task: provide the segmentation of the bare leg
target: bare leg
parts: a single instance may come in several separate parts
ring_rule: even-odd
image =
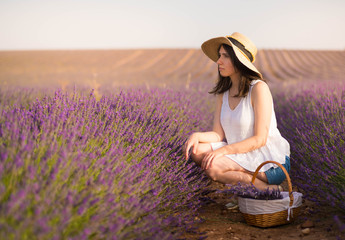
[[[202,160],[207,153],[212,151],[211,145],[208,143],[199,143],[198,146],[196,154],[191,153],[191,157],[194,162],[200,166]]]
[[[240,182],[249,184],[251,181],[254,173],[246,170],[239,165],[235,162],[227,157],[224,157],[211,166],[212,167],[204,172],[213,180],[225,184],[236,184]],[[192,153],[191,156],[192,159],[196,164],[201,165],[201,161],[208,152],[212,151],[211,145],[208,143],[200,143],[198,146],[197,153],[195,154]],[[259,172],[255,180],[254,185],[258,188],[262,190],[266,190],[268,188],[272,189],[276,189],[279,187],[276,185],[269,185],[267,178],[264,172]]]
[[[236,184],[239,182],[247,184],[250,184],[252,179],[253,175],[249,173],[237,171],[228,171],[224,173],[219,175],[217,180],[216,181],[227,184]],[[255,187],[256,187],[261,190],[266,190],[267,188],[272,189],[278,189],[278,186],[276,185],[270,185],[267,183],[261,180],[256,178],[254,183]]]
[[[237,184],[238,182],[245,183],[249,184],[251,181],[254,173],[246,170],[232,160],[225,156],[224,157],[217,159],[217,161],[212,163],[211,167],[204,171],[212,180],[226,184]],[[266,175],[262,172],[260,172],[255,180],[254,185],[258,188],[262,190],[266,190],[268,188],[272,189],[276,189],[279,187],[276,185],[268,185]]]

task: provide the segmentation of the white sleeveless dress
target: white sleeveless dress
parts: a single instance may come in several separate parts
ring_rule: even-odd
[[[251,101],[251,93],[253,86],[262,80],[252,80],[248,95],[241,100],[237,107],[233,110],[230,109],[228,99],[229,90],[223,94],[223,100],[221,110],[220,121],[225,134],[226,140],[228,142],[217,142],[211,143],[212,150],[215,150],[226,145],[241,141],[254,135],[254,110]],[[286,156],[290,157],[290,145],[281,135],[277,127],[277,123],[273,105],[272,103],[272,113],[268,137],[265,146],[246,153],[224,155],[231,159],[248,171],[255,172],[258,166],[265,161],[272,160],[284,164]],[[261,173],[272,167],[278,167],[273,164],[265,164],[260,170]]]

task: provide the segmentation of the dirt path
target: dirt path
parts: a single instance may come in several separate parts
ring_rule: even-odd
[[[198,225],[198,231],[205,234],[188,234],[184,236],[187,239],[213,239],[217,240],[236,239],[250,240],[263,239],[281,240],[290,239],[322,240],[325,239],[344,239],[344,235],[340,236],[340,233],[332,217],[337,213],[328,207],[319,207],[313,203],[308,201],[304,201],[300,216],[292,223],[275,227],[267,228],[260,228],[247,225],[241,213],[237,210],[227,210],[224,205],[228,202],[228,198],[222,194],[213,192],[207,195],[211,201],[199,210],[200,216],[204,221]],[[301,225],[308,220],[314,224],[314,227],[309,228],[311,232],[308,234],[303,234]],[[222,184],[214,183],[211,186],[212,189],[222,189],[225,187]]]

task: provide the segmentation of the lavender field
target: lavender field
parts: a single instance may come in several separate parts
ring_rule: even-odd
[[[32,73],[28,74],[32,79],[27,88],[11,88],[3,79],[25,76],[25,72],[15,71],[15,65],[9,67],[8,75],[0,75],[0,239],[180,239],[186,231],[193,232],[200,219],[197,211],[202,205],[209,181],[201,171],[190,161],[184,161],[181,146],[191,132],[209,130],[212,126],[214,97],[206,95],[213,82],[212,65],[206,61],[191,61],[191,56],[200,53],[193,51],[181,51],[184,55],[178,64],[164,70],[167,80],[180,81],[174,89],[162,81],[155,85],[145,84],[145,79],[157,79],[159,72],[150,71],[163,59],[170,66],[165,57],[170,53],[166,51],[141,66],[146,78],[137,85],[133,83],[121,90],[115,85],[106,85],[110,79],[103,75],[105,82],[93,79],[88,86],[74,88],[64,82],[49,88],[37,87],[42,80]],[[338,73],[342,70],[337,66],[334,72],[324,72],[319,80],[313,80],[322,75],[314,74],[312,81],[307,81],[308,67],[297,69],[298,64],[290,62],[284,73],[282,60],[275,68],[268,68],[268,59],[284,55],[282,51],[263,51],[261,57],[262,61],[257,63],[259,68],[274,80],[271,84],[279,128],[282,134],[291,143],[291,179],[304,195],[321,206],[326,205],[338,210],[339,214],[333,219],[344,230],[345,208],[345,133],[343,127],[345,116],[345,83]],[[333,58],[341,59],[344,53],[326,53],[322,65]],[[128,57],[115,63],[117,69],[129,62]],[[296,74],[286,81],[281,79],[289,72]],[[295,59],[305,59],[302,53]],[[89,78],[87,72],[80,80]],[[6,66],[0,62],[0,69]]]
[[[345,149],[345,132],[344,128],[345,116],[345,81],[320,81],[318,82],[308,82],[301,85],[299,91],[293,86],[276,94],[276,107],[278,123],[280,127],[282,134],[287,138],[291,145],[292,178],[294,183],[305,192],[305,197],[320,204],[330,205],[338,210],[344,221],[345,213],[345,161],[344,157]],[[341,226],[340,217],[336,217]]]
[[[206,130],[211,119],[207,119],[202,115],[208,110],[196,108],[196,94],[192,92],[187,93],[164,90],[153,90],[149,92],[134,90],[111,96],[104,96],[98,102],[92,94],[81,95],[76,92],[68,94],[59,91],[53,96],[48,96],[23,104],[14,97],[21,92],[1,92],[0,149],[1,153],[0,170],[0,239],[59,239],[63,238],[76,239],[96,238],[129,239],[170,239],[179,235],[182,231],[193,227],[194,211],[199,205],[201,192],[208,182],[196,167],[183,159],[180,146],[190,132],[197,129]]]

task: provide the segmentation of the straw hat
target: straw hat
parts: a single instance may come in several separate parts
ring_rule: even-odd
[[[257,49],[255,45],[254,45],[252,41],[242,34],[235,32],[229,36],[213,38],[203,43],[201,47],[203,51],[209,58],[215,62],[217,62],[218,58],[218,51],[221,44],[226,44],[232,47],[234,51],[236,56],[241,63],[253,71],[257,73],[262,77],[261,73],[257,69],[253,64],[255,57],[257,53]]]

